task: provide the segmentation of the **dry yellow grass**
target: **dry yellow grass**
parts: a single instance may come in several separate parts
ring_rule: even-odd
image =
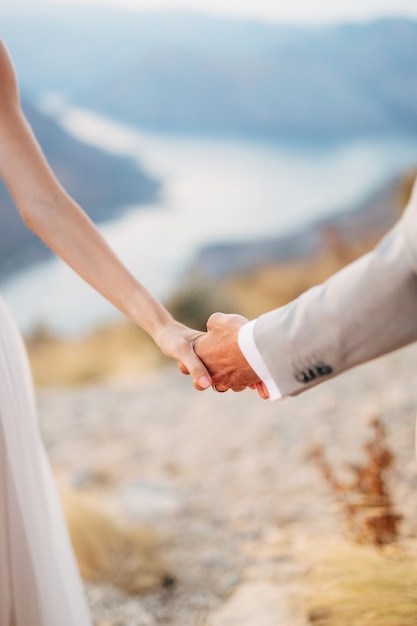
[[[349,476],[341,479],[335,469],[328,461],[324,447],[319,445],[314,447],[311,452],[311,458],[334,496],[338,509],[343,515],[348,536],[358,543],[381,546],[396,542],[399,535],[399,526],[403,518],[396,510],[394,504],[394,499],[390,491],[388,476],[394,464],[394,455],[388,444],[385,426],[379,418],[373,418],[370,423],[372,431],[372,436],[363,446],[363,461],[359,463],[351,463],[346,466]]]
[[[343,267],[371,249],[377,240],[360,241],[357,245],[346,245],[340,242],[336,245],[330,245],[323,249],[320,254],[312,258],[297,261],[271,265],[225,280],[223,288],[227,291],[238,311],[249,318],[253,318],[268,310],[281,306],[294,299],[314,285],[321,283]]]
[[[132,322],[124,321],[96,329],[87,335],[74,339],[57,338],[42,329],[26,340],[35,386],[60,386],[84,384],[126,375],[134,375],[164,364],[167,360],[156,347],[152,340]]]
[[[66,491],[62,496],[66,519],[81,575],[87,581],[114,585],[128,594],[141,594],[162,586],[173,580],[162,556],[163,548],[161,538],[156,535],[155,531],[145,527],[131,527],[124,524],[108,513],[103,505],[91,498],[91,493],[88,499],[73,492]]]
[[[417,622],[417,563],[400,552],[373,549],[364,547],[344,546],[333,549],[329,555],[324,558],[320,566],[311,575],[314,591],[310,600],[309,619],[314,626],[415,626]]]

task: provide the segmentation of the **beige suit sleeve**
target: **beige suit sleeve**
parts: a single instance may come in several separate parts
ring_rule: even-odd
[[[323,284],[314,287],[289,304],[272,311],[258,318],[254,330],[255,341],[262,357],[282,395],[297,394],[354,366],[392,351],[417,340],[417,183],[415,183],[412,197],[402,218],[374,250],[340,271]]]

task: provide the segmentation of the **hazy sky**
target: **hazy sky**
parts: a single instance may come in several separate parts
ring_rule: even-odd
[[[250,18],[264,21],[317,22],[356,20],[365,20],[376,17],[391,15],[400,15],[411,16],[417,19],[417,0],[71,0],[45,0],[54,4],[83,4],[106,5],[118,7],[126,7],[137,10],[171,10],[184,9],[239,18]],[[4,4],[37,4],[40,0],[3,0]]]

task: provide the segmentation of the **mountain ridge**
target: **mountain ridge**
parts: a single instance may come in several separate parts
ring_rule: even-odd
[[[155,201],[159,193],[160,183],[143,172],[136,162],[126,157],[110,154],[76,140],[50,118],[39,111],[26,99],[23,106],[27,118],[55,174],[69,194],[80,204],[93,221],[101,222],[117,217],[131,206]],[[4,184],[0,178],[0,280],[3,280],[15,272],[50,257],[52,253],[37,236],[32,233],[24,224]]]
[[[413,132],[417,131],[417,68],[413,61],[417,56],[417,22],[407,18],[387,18],[364,23],[317,26],[288,26],[229,20],[192,14],[141,13],[80,7],[50,7],[47,12],[31,10],[27,16],[0,9],[3,37],[12,50],[23,88],[32,97],[56,91],[75,104],[148,129],[179,132],[249,133],[271,137],[298,137],[314,139],[400,131]]]
[[[215,243],[202,247],[188,266],[188,277],[195,279],[216,279],[241,274],[247,271],[270,265],[309,259],[330,247],[341,249],[355,246],[364,242],[375,241],[384,235],[398,220],[410,194],[412,185],[417,172],[410,171],[387,182],[356,204],[324,218],[312,220],[289,233],[284,235],[259,238],[248,241]]]

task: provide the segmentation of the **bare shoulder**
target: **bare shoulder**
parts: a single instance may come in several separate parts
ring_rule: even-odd
[[[0,106],[1,108],[18,105],[19,101],[18,86],[15,72],[10,55],[3,41],[0,38]]]

